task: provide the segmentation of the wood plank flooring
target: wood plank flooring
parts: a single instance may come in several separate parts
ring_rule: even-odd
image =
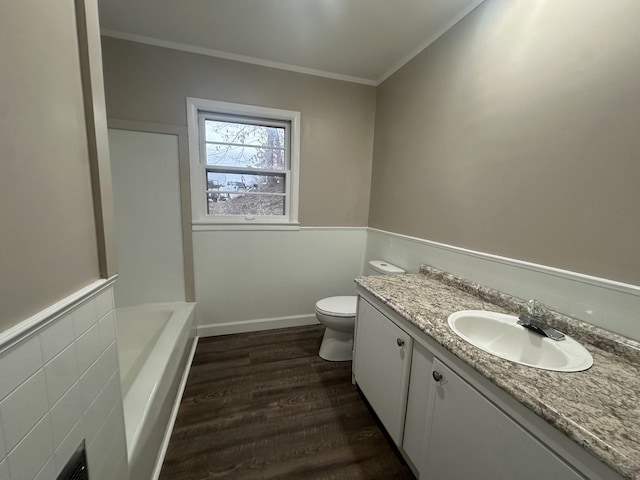
[[[413,475],[385,435],[355,387],[351,383],[351,362],[326,362],[317,355],[323,331],[322,326],[312,326],[200,339],[161,473],[160,480],[231,479],[235,480],[264,479],[328,479],[415,480]]]

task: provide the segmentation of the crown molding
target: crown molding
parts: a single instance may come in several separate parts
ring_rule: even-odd
[[[234,61],[298,73],[365,85],[370,86],[377,86],[377,82],[374,80],[355,77],[277,62],[207,48],[140,35],[109,29],[101,29],[101,35],[108,37],[130,41],[148,45],[160,47]]]

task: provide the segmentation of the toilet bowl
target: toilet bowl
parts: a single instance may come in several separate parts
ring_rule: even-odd
[[[352,359],[353,342],[357,304],[357,296],[336,296],[322,299],[315,304],[315,313],[318,321],[326,327],[319,353],[320,358],[330,361],[347,361]],[[368,263],[367,275],[376,274],[381,274],[385,275],[405,273],[405,271],[384,261],[375,260]]]
[[[357,301],[357,296],[337,296],[323,299],[317,302],[315,306],[315,313],[318,321],[326,327],[319,353],[320,358],[330,361],[345,361],[351,359],[353,346],[353,334],[354,330]]]

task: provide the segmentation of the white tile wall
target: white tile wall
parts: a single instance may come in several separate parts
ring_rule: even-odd
[[[65,394],[78,379],[79,365],[76,354],[76,344],[72,343],[45,365],[44,369],[46,374],[46,387],[49,400],[49,405],[52,406]]]
[[[0,463],[0,480],[10,480],[8,467],[7,462],[8,461],[4,460]]]
[[[127,455],[123,455],[115,464],[116,465],[115,470],[115,475],[112,477],[115,479],[126,478],[128,469],[128,462]]]
[[[29,431],[16,447],[8,453],[8,460],[11,480],[20,479],[30,479],[35,478],[45,464],[52,455],[54,450],[51,431],[50,417],[46,414],[35,427]]]
[[[74,333],[76,338],[80,337],[83,333],[96,323],[97,317],[97,309],[95,300],[84,303],[84,304],[75,309],[72,316]]]
[[[80,371],[86,371],[98,358],[102,352],[100,338],[100,332],[98,324],[96,323],[80,336],[77,338],[75,343],[77,347],[77,360]]]
[[[114,405],[120,397],[120,383],[119,374],[114,374],[107,384],[87,410],[86,417],[84,421],[86,439],[88,443],[93,441],[110,412],[110,406]]]
[[[0,458],[3,459],[6,457],[6,449],[4,443],[4,435],[0,433]],[[4,427],[0,417],[0,431],[2,432],[4,431]]]
[[[90,476],[94,480],[128,480],[128,470],[115,336],[112,287],[109,287],[0,355],[0,480],[46,480],[55,478],[83,439],[86,441]]]
[[[96,296],[95,300],[96,316],[97,320],[102,318],[113,311],[114,307],[113,295],[111,291],[109,293],[105,292],[101,295]]]
[[[38,475],[35,480],[50,480],[56,478],[57,474],[56,473],[55,463],[53,458],[50,458]]]
[[[50,413],[52,421],[52,426],[53,440],[55,445],[59,445],[73,428],[82,418],[83,409],[82,408],[82,400],[79,383],[77,381],[51,409]],[[88,419],[85,419],[85,429],[86,425]]]
[[[0,359],[0,398],[3,398],[10,393],[40,368],[44,364],[39,339],[36,335],[14,347],[4,353]]]
[[[99,322],[99,330],[101,346],[101,350],[106,350],[113,342],[116,338],[115,319],[115,314],[113,311],[109,311]]]
[[[118,459],[122,452],[112,448],[112,442],[116,439],[120,440],[124,443],[124,438],[125,434],[123,413],[121,408],[114,407],[105,421],[103,426],[89,445],[87,455],[90,468],[98,473],[105,470],[105,462],[111,468]]]
[[[59,472],[63,469],[69,459],[76,450],[84,438],[84,434],[82,422],[80,420],[71,430],[61,443],[57,447],[54,454],[55,460],[56,471]],[[93,469],[89,469],[91,480],[95,477]]]
[[[44,372],[40,370],[27,380],[18,388],[6,397],[0,404],[0,415],[3,421],[3,428],[5,444],[5,448],[9,450],[13,449],[24,437],[43,417],[49,411],[47,400],[47,391]]]
[[[72,343],[75,338],[73,329],[72,314],[70,313],[59,320],[47,326],[40,334],[44,362],[48,362],[59,352]]]

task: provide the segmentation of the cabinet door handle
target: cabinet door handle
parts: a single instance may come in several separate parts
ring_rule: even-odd
[[[400,347],[404,346],[405,342],[403,339],[399,338],[397,338],[397,345]]]
[[[433,379],[437,382],[439,382],[441,381],[443,377],[441,373],[437,371],[433,371],[432,374]]]

